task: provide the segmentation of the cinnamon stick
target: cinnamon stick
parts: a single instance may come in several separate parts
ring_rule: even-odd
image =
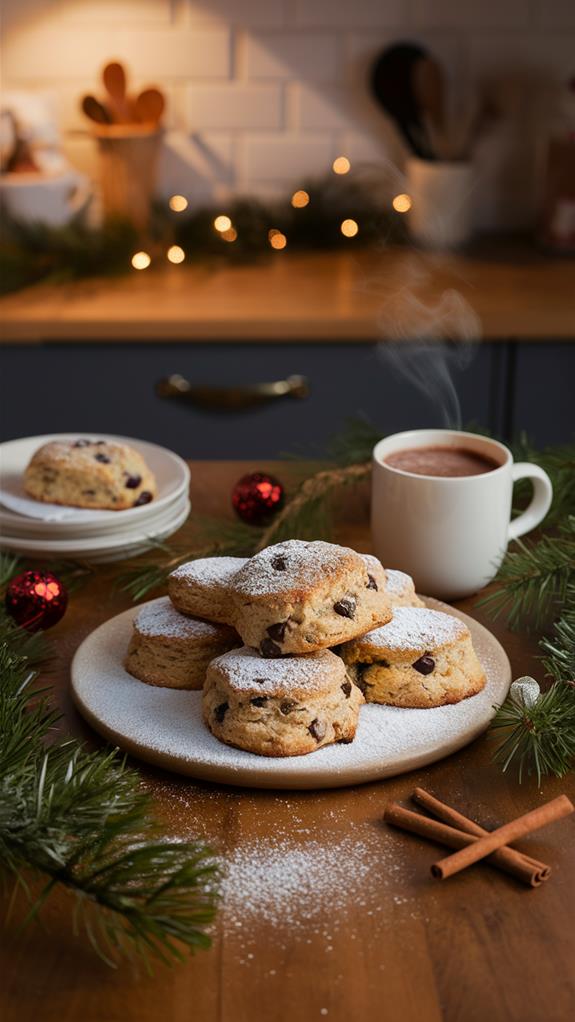
[[[384,819],[387,823],[449,847],[466,850],[478,842],[478,837],[452,827],[438,821],[406,809],[397,804],[391,804],[384,810]],[[537,887],[547,879],[546,875],[531,864],[522,861],[514,862],[502,861],[494,855],[487,858],[489,863],[511,874],[524,883],[532,887]]]
[[[508,843],[549,824],[573,812],[575,808],[567,796],[563,795],[489,833],[482,837],[478,837],[473,843],[436,863],[431,868],[432,875],[437,878],[445,879],[487,856]]]
[[[486,835],[488,831],[453,808],[438,799],[424,789],[417,787],[412,795],[412,800],[443,821],[454,826],[458,829],[478,837]],[[551,868],[547,865],[516,849],[506,846],[498,849],[490,856],[493,863],[499,865],[513,875],[517,875],[517,867],[521,866],[519,872],[523,872],[523,867],[530,865],[533,869],[533,877],[537,879],[537,884],[547,879],[551,873]]]

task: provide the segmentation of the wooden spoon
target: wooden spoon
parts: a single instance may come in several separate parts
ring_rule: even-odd
[[[165,107],[165,99],[164,95],[159,89],[151,87],[142,91],[136,98],[135,103],[135,113],[139,122],[157,124],[160,120],[163,114]]]
[[[98,99],[91,95],[86,95],[82,98],[81,107],[85,115],[94,122],[100,124],[109,124],[113,121],[109,112],[103,104]]]
[[[126,94],[126,74],[123,65],[118,62],[111,62],[104,67],[102,75],[104,85],[110,97],[110,105],[112,110],[114,122],[122,123],[131,123],[134,119],[129,100]]]

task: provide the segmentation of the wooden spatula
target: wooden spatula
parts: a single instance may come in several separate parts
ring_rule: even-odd
[[[149,123],[157,124],[160,120],[163,114],[165,107],[165,98],[163,94],[159,89],[151,87],[144,90],[136,97],[135,104],[135,111],[138,122]]]
[[[111,62],[104,67],[102,75],[104,85],[110,98],[110,106],[113,116],[113,120],[118,123],[131,123],[134,119],[129,100],[126,93],[126,74],[123,65],[118,62]]]
[[[82,98],[81,107],[85,115],[94,122],[100,124],[109,124],[113,121],[109,112],[103,104],[95,97],[91,95],[86,95]]]

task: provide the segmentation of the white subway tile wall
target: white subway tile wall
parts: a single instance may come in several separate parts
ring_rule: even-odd
[[[94,150],[77,103],[83,92],[98,92],[100,67],[110,58],[125,61],[134,88],[156,83],[167,92],[168,108],[160,177],[161,193],[184,192],[192,205],[235,194],[282,195],[306,175],[323,173],[339,153],[392,175],[399,187],[405,151],[394,129],[370,97],[368,86],[369,65],[379,50],[397,39],[421,42],[443,62],[453,100],[463,105],[485,87],[502,98],[500,120],[478,148],[478,217],[484,228],[522,226],[533,217],[537,200],[537,175],[541,154],[541,125],[546,123],[555,88],[575,75],[575,3],[571,0],[3,0],[3,80],[5,89],[49,91],[56,95],[59,117],[69,158],[89,173],[94,167]]]

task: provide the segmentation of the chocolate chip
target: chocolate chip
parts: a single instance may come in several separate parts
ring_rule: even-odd
[[[274,642],[270,639],[265,638],[260,645],[260,653],[267,658],[276,658],[281,656],[282,654],[281,648]]]
[[[111,463],[111,458],[107,455],[103,453],[98,453],[94,455],[94,460],[103,464],[107,464]]]
[[[372,575],[368,574],[368,582],[366,588],[378,591],[378,587],[374,577]]]
[[[277,641],[282,642],[284,638],[287,625],[287,621],[274,624],[270,626],[266,629],[267,633],[272,639]]]
[[[259,684],[261,685],[265,684],[265,682],[266,680],[262,678],[254,678],[253,680],[255,684]]]
[[[142,481],[142,477],[138,475],[129,475],[125,483],[125,487],[130,489],[134,489],[140,486]]]
[[[364,678],[364,673],[370,665],[368,664],[356,664],[356,683],[364,695],[366,694],[367,688],[372,687]]]
[[[272,558],[271,563],[272,568],[278,571],[285,571],[287,568],[287,561],[285,557],[281,555],[277,555]]]
[[[139,506],[144,505],[148,503],[153,499],[152,494],[148,491],[142,491],[141,493],[132,506],[136,507]]]
[[[280,705],[280,711],[283,715],[287,715],[294,710],[297,705],[296,701],[290,700],[284,700]]]
[[[338,739],[337,745],[338,744],[349,744],[353,742],[353,737],[345,737]]]
[[[83,496],[94,496],[95,494],[95,490],[89,489],[87,490],[82,491]]]
[[[97,446],[101,446],[106,444],[106,441],[102,440],[98,440],[93,443]]]
[[[335,603],[333,608],[336,614],[340,615],[340,616],[352,619],[355,615],[356,605],[356,600],[352,597],[345,597]]]
[[[351,693],[352,687],[351,682],[347,681],[341,685],[341,689],[344,694],[347,698],[349,698]]]
[[[254,697],[250,699],[250,704],[257,707],[261,707],[267,704],[267,697],[260,696],[262,697]]]
[[[313,722],[309,725],[308,730],[313,737],[319,742],[325,737],[327,729],[326,724],[322,721],[317,718],[312,721]]]
[[[414,669],[424,676],[432,673],[435,667],[435,662],[431,656],[427,655],[423,655],[412,665]]]
[[[218,723],[222,723],[224,719],[226,713],[229,708],[229,704],[226,702],[220,704],[215,708],[214,713],[214,718]]]
[[[81,448],[86,446],[90,446],[92,443],[92,441],[85,439],[78,439],[73,445],[74,448]]]

